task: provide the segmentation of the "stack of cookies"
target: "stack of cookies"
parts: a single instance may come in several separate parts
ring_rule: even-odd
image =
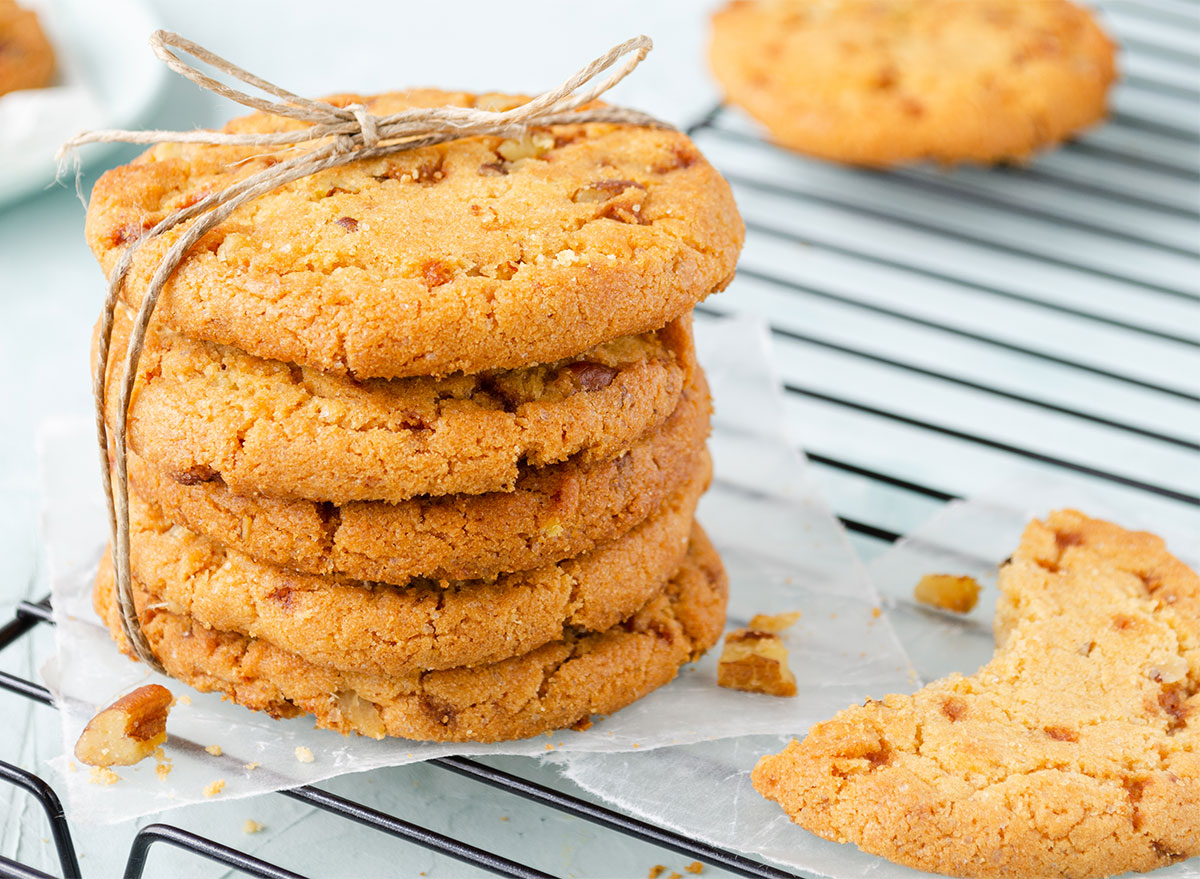
[[[493,741],[586,724],[654,690],[716,641],[723,626],[727,584],[719,559],[692,515],[710,477],[708,391],[694,352],[689,311],[731,279],[744,231],[727,185],[683,133],[594,122],[540,129],[518,138],[473,137],[330,169],[276,189],[241,208],[202,239],[169,281],[151,324],[128,417],[132,578],[143,631],[170,675],[280,717],[309,712],[320,726],[372,736],[451,741]],[[281,159],[264,148],[161,144],[97,182],[87,217],[88,240],[105,270],[162,217]],[[132,317],[158,261],[184,227],[142,243],[123,289],[109,362],[109,401],[113,401]],[[329,99],[335,104],[362,103],[376,116],[439,104],[504,110],[520,98],[416,91]],[[123,647],[109,563],[96,578],[96,607]],[[227,125],[232,132],[276,132],[296,123],[261,113]]]

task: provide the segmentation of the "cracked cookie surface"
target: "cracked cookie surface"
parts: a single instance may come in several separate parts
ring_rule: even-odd
[[[1160,538],[1061,510],[1028,526],[1016,553],[1000,570],[996,657],[973,675],[942,678],[911,696],[894,695],[845,710],[778,755],[761,758],[753,773],[755,787],[809,831],[916,868],[959,876],[1097,877],[1153,869],[1200,853],[1200,576],[1169,554]]]
[[[254,558],[302,572],[400,584],[416,576],[438,579],[478,579],[504,572],[523,571],[584,553],[629,531],[661,507],[701,466],[712,406],[700,368],[667,422],[640,438],[626,453],[607,461],[584,462],[574,459],[542,468],[524,468],[512,492],[418,497],[397,503],[355,502],[343,505],[234,495],[220,479],[184,484],[129,453],[129,475],[134,492],[159,506],[166,518]]]
[[[778,144],[825,159],[875,166],[926,159],[944,163],[1022,160],[1041,148],[1057,143],[1105,116],[1108,90],[1115,78],[1114,47],[1090,12],[1065,0],[736,0],[714,15],[710,55],[712,67],[729,100],[760,121]]]
[[[695,507],[711,473],[707,458],[663,508],[629,532],[581,556],[520,573],[504,574],[489,580],[447,581],[414,580],[399,586],[301,574],[259,562],[165,520],[155,507],[131,496],[131,571],[143,590],[170,609],[210,628],[244,633],[283,648],[314,663],[348,671],[394,675],[413,671],[494,662],[527,652],[563,637],[567,630],[601,631],[628,617],[660,591],[685,554]]]
[[[147,337],[129,417],[129,445],[143,460],[186,484],[220,479],[233,493],[343,503],[360,500],[399,502],[418,495],[477,494],[513,488],[523,466],[540,467],[578,455],[582,461],[611,459],[625,452],[640,436],[664,422],[675,409],[695,369],[690,314],[654,332],[615,339],[564,360],[521,369],[434,378],[356,380],[256,357],[231,347],[198,341],[164,329]],[[108,373],[108,418],[113,423],[130,319],[122,309],[114,326]]]
[[[730,282],[744,231],[728,185],[682,132],[641,127],[586,123],[534,130],[523,138],[474,137],[329,169],[281,187],[243,206],[201,240],[170,279],[156,312],[169,325],[193,337],[232,346],[268,358],[363,378],[470,373],[556,361],[612,339],[652,331],[690,311],[699,300]],[[160,144],[132,163],[106,172],[93,188],[87,218],[87,240],[107,275],[127,246],[169,213],[294,154],[255,147]],[[415,90],[373,96],[343,95],[328,99],[339,105],[361,103],[378,116],[421,107],[449,105],[503,110],[525,100],[510,96]],[[139,304],[154,267],[186,224],[142,246],[124,285],[126,301]],[[293,121],[257,113],[228,123],[226,132],[257,133],[302,127]]]
[[[344,673],[321,667],[257,638],[205,628],[152,602],[139,587],[134,590],[145,633],[170,674],[200,690],[224,692],[241,705],[279,717],[312,714],[318,726],[378,738],[389,736],[438,741],[495,741],[525,737],[587,722],[592,715],[610,714],[672,680],[682,664],[696,658],[716,642],[724,623],[728,583],[718,555],[697,525],[684,560],[662,592],[626,621],[607,630],[589,634],[574,633],[521,656],[488,665],[391,676]],[[110,565],[104,562],[96,579],[95,606],[123,650],[129,651],[120,632]]]

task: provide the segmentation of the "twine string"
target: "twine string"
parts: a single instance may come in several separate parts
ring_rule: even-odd
[[[308,123],[308,127],[290,131],[244,134],[209,131],[97,130],[74,137],[58,151],[60,164],[70,151],[91,143],[188,143],[274,147],[314,143],[314,148],[259,171],[168,215],[127,247],[109,275],[93,372],[96,427],[113,550],[115,588],[122,632],[135,655],[157,671],[164,671],[145,634],[134,603],[131,572],[127,456],[128,411],[149,323],[168,279],[202,237],[246,203],[291,182],[333,167],[425,147],[468,136],[517,136],[534,126],[599,122],[658,127],[670,127],[642,112],[611,105],[581,110],[628,76],[653,48],[651,39],[641,35],[619,44],[572,75],[559,86],[505,112],[459,107],[417,108],[383,116],[372,115],[362,103],[341,107],[300,96],[253,74],[174,32],[156,31],[150,41],[154,52],[170,69],[208,91],[259,111]],[[186,222],[190,224],[160,258],[133,319],[122,366],[111,435],[106,414],[108,403],[107,380],[116,310],[125,278],[140,247]],[[274,101],[249,94],[217,80],[183,60],[171,48],[178,49],[222,73],[279,99]]]

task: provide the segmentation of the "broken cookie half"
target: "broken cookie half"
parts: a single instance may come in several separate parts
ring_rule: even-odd
[[[1200,577],[1167,552],[1161,539],[1066,510],[1027,526],[1017,553],[1000,569],[995,658],[972,676],[951,675],[909,696],[895,695],[845,710],[778,754],[761,758],[753,773],[754,786],[765,796],[778,802],[796,823],[820,835],[915,868],[964,877],[1097,877],[1156,868],[1200,853]]]

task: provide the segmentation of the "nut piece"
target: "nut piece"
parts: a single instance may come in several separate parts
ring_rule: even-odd
[[[794,625],[801,615],[800,610],[787,613],[772,615],[758,614],[751,618],[748,629],[777,634],[782,632]]]
[[[919,602],[953,612],[965,614],[971,611],[976,604],[981,587],[973,577],[942,574],[927,574],[921,578],[914,590],[914,597]]]
[[[149,684],[141,687],[122,697],[96,715],[86,726],[75,747],[75,756],[81,761],[92,766],[133,765],[153,753],[166,739],[165,724],[173,698],[169,690],[157,684]]]
[[[787,664],[787,651],[777,634],[749,629],[737,629],[726,636],[724,649],[718,663],[718,684],[723,687],[777,696],[790,697],[796,695],[797,690],[794,676]]]

